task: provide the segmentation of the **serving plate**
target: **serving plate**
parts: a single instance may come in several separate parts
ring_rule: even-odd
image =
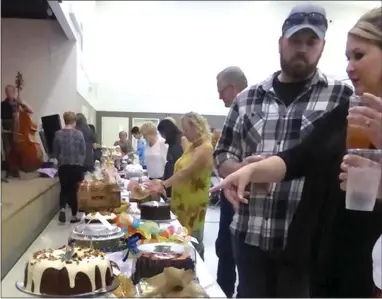
[[[31,296],[43,298],[81,298],[98,297],[104,295],[113,291],[118,288],[119,284],[119,280],[118,279],[115,275],[113,281],[111,285],[106,287],[107,288],[100,289],[93,292],[80,294],[72,295],[56,295],[35,293],[27,290],[25,289],[24,282],[17,281],[16,283],[16,287],[19,291]]]

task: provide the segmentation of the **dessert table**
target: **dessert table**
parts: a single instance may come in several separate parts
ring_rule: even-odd
[[[16,281],[23,281],[25,265],[33,253],[43,248],[57,248],[67,244],[69,236],[72,231],[77,224],[72,224],[60,225],[57,220],[57,217],[54,217],[41,234],[36,239],[20,259],[16,263],[12,269],[7,274],[2,281],[2,297],[31,297],[17,290],[15,286]],[[197,254],[196,272],[198,276],[200,284],[211,298],[216,298],[218,297],[223,298],[226,296],[208,271],[202,259]],[[112,259],[120,265],[122,262],[122,253],[114,253]],[[123,265],[121,270],[122,270],[132,264],[130,260]],[[174,220],[172,224],[175,225],[176,221],[180,225],[178,221]]]

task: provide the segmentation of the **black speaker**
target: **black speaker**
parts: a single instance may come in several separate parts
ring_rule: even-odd
[[[59,114],[54,114],[56,115],[52,115],[41,117],[43,131],[44,131],[45,138],[47,150],[47,154],[50,156],[53,152],[53,143],[54,137],[56,132],[62,128],[60,116]]]

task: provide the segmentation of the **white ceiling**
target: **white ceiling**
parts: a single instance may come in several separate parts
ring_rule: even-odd
[[[172,2],[132,1],[97,2],[97,15],[92,28],[93,34],[87,46],[89,72],[92,78],[97,78],[99,96],[99,110],[161,111],[182,113],[202,106],[204,113],[223,114],[227,113],[218,99],[215,79],[217,72],[229,65],[237,65],[243,68],[250,83],[255,83],[265,78],[279,68],[278,40],[282,23],[291,8],[298,1],[224,1],[220,2],[206,1],[176,1]],[[375,7],[379,1],[343,1],[323,1],[318,3],[326,8],[328,17],[333,21],[328,31],[326,47],[319,67],[331,76],[342,79],[346,78],[346,59],[344,54],[347,32],[359,17],[371,7]],[[104,101],[105,97],[113,100]],[[167,107],[163,108],[163,102]]]

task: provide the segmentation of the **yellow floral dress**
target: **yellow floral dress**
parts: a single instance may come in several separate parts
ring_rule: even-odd
[[[211,164],[198,169],[191,179],[172,185],[171,209],[183,226],[187,228],[188,232],[200,242],[203,238],[204,225],[206,212],[209,198],[209,193],[211,177]],[[189,164],[193,163],[193,157],[194,149],[191,144],[184,152],[183,155],[176,161],[174,169],[174,174],[182,169],[186,168]],[[200,146],[204,146],[212,146],[210,142],[206,142]]]

